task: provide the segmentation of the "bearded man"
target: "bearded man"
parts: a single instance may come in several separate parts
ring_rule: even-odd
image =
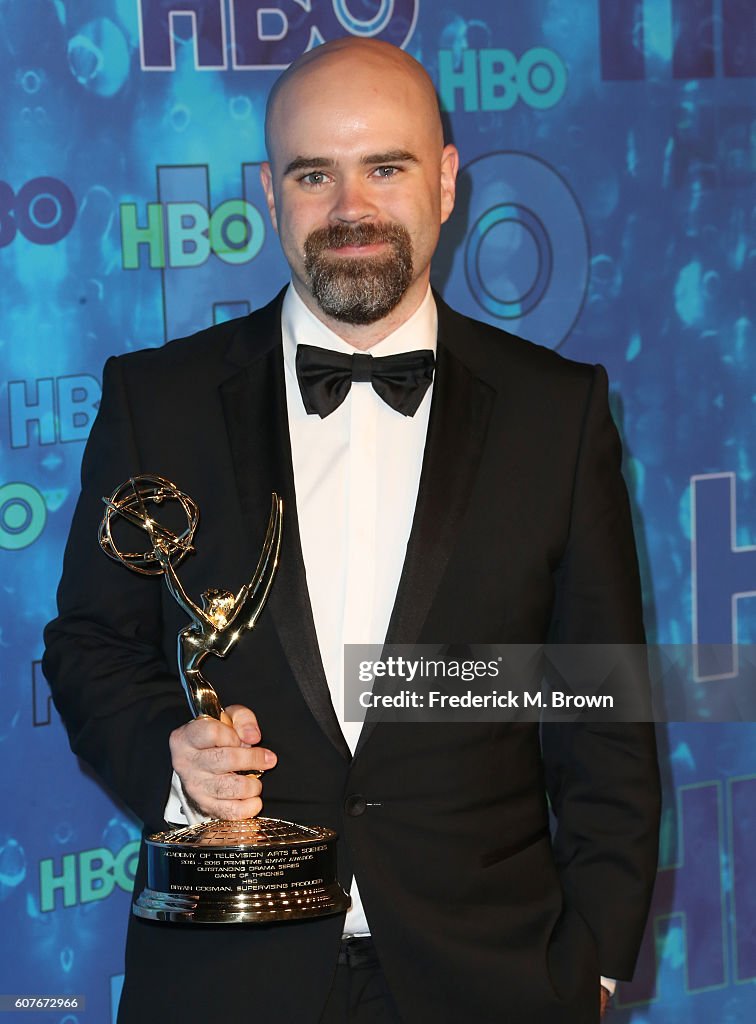
[[[342,719],[344,643],[542,643],[643,642],[639,579],[617,435],[608,411],[606,374],[454,313],[430,290],[430,262],[453,203],[459,154],[444,138],[430,78],[409,55],[379,41],[347,39],[305,53],[280,77],[269,99],[262,180],[272,220],[292,272],[290,284],[268,307],[165,347],[109,360],[101,407],[85,455],[82,492],[69,542],[56,619],[48,628],[45,669],[75,750],[153,831],[188,820],[266,815],[333,827],[339,834],[339,876],[354,901],[349,914],[283,924],[225,927],[156,924],[131,917],[119,1022],[269,1019],[276,1022],[445,1022],[587,1024],[598,1020],[609,979],[631,976],[655,874],[659,795],[653,728],[632,724],[374,723],[363,728]],[[175,636],[186,622],[165,589],[102,558],[95,536],[102,498],[125,478],[148,472],[163,474],[195,498],[210,529],[181,573],[188,592],[199,593],[210,579],[236,589],[250,573],[273,489],[284,497],[286,520],[280,567],[265,613],[229,661],[212,666],[225,718],[189,720],[176,676]],[[548,799],[558,824],[550,836]],[[145,885],[141,861],[135,891]]]

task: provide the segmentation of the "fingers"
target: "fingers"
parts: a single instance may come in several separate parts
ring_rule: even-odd
[[[276,755],[258,744],[261,738],[259,726],[253,711],[238,704],[227,708],[222,719],[200,718],[189,722],[172,732],[169,741],[173,767],[179,776],[187,799],[204,815],[231,821],[257,815],[261,809],[262,783],[253,775],[236,774],[267,770],[276,764]]]

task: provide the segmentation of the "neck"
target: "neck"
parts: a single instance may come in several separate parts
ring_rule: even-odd
[[[345,342],[360,351],[367,351],[393,333],[416,312],[426,295],[429,281],[429,274],[421,280],[414,282],[407,291],[398,305],[385,317],[373,323],[365,325],[349,324],[333,318],[324,313],[310,294],[297,279],[293,277],[293,285],[301,299],[314,316]]]

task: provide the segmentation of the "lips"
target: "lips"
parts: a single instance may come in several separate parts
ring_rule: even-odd
[[[362,244],[348,243],[344,245],[329,247],[327,251],[341,255],[366,254],[372,254],[380,251],[386,246],[387,242],[382,242],[364,243]]]
[[[305,245],[305,251],[312,255],[323,253],[346,256],[372,255],[381,251],[387,246],[396,244],[398,236],[402,237],[402,229],[394,225],[380,225],[370,224],[350,227],[343,225],[333,225],[313,231],[308,238]]]

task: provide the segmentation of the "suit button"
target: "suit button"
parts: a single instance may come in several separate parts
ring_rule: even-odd
[[[345,799],[345,808],[346,812],[349,816],[356,817],[361,815],[365,812],[367,805],[365,798],[362,794],[352,794]]]

